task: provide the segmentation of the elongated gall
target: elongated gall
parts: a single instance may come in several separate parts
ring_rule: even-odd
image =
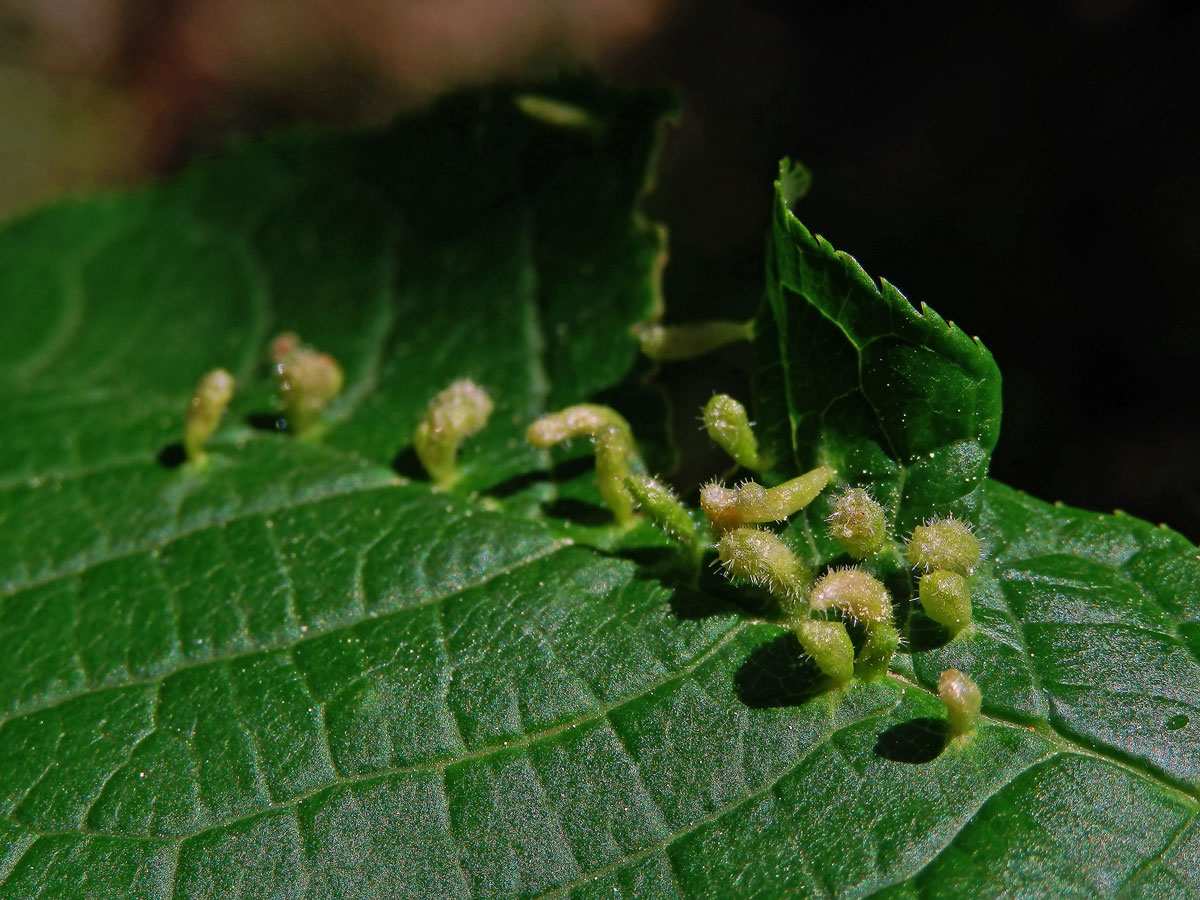
[[[234,379],[226,369],[217,368],[204,375],[198,383],[185,409],[183,442],[187,460],[201,465],[208,458],[204,447],[217,428],[233,395],[234,389]]]
[[[639,341],[643,354],[656,361],[669,361],[687,359],[706,354],[728,344],[741,341],[750,341],[753,337],[753,321],[743,322],[716,320],[676,325],[664,325],[657,323],[644,323],[634,327],[634,335]]]
[[[872,623],[889,624],[893,623],[893,612],[890,595],[883,583],[866,572],[856,568],[830,570],[813,585],[809,600],[812,611],[824,612],[834,609],[841,611],[854,621]]]
[[[784,520],[809,505],[834,476],[834,471],[827,467],[820,467],[769,489],[753,481],[747,481],[734,488],[727,488],[715,481],[701,488],[700,502],[702,509],[716,533],[743,526]]]
[[[484,428],[494,408],[494,403],[486,391],[470,379],[463,378],[455,381],[436,395],[427,407],[424,417],[417,427],[413,438],[415,452],[434,483],[441,487],[450,485],[457,476],[457,459],[462,442]]]
[[[631,435],[616,428],[612,428],[599,432],[595,438],[595,468],[598,490],[618,524],[625,525],[633,520],[635,501],[626,481],[632,473],[631,463],[636,457],[636,451],[633,446]]]
[[[526,431],[526,440],[533,446],[544,449],[574,438],[587,437],[592,441],[595,448],[597,488],[619,524],[626,525],[632,520],[635,502],[627,482],[635,467],[642,465],[629,423],[613,408],[596,404],[578,404],[540,418],[531,424]]]
[[[981,693],[977,684],[966,674],[956,669],[949,669],[942,672],[938,684],[938,696],[946,707],[949,728],[952,738],[968,734],[975,729],[981,707]]]
[[[699,562],[704,549],[694,522],[683,505],[668,486],[651,476],[636,473],[627,477],[626,484],[636,503],[646,514],[655,525],[673,538],[684,548],[690,561]]]
[[[301,343],[294,333],[285,333],[276,337],[272,343],[272,354],[275,360],[276,381],[282,401],[287,428],[294,434],[302,435],[311,431],[332,399],[340,393],[344,385],[344,374],[339,364],[331,355],[319,352]]]
[[[853,644],[844,624],[839,621],[829,621],[808,618],[797,621],[793,629],[803,649],[814,661],[823,673],[836,682],[844,684],[850,681],[854,674],[854,651]]]
[[[584,403],[574,405],[544,416],[532,423],[526,431],[526,440],[535,447],[546,449],[562,442],[580,437],[593,438],[605,431],[614,430],[628,436],[632,444],[632,432],[626,420],[612,408],[597,404]]]
[[[724,533],[717,543],[719,557],[728,574],[745,579],[765,589],[778,598],[794,603],[801,597],[812,581],[812,572],[778,536],[764,529],[740,528]]]
[[[886,674],[892,657],[900,642],[900,635],[895,626],[889,623],[872,622],[868,624],[866,638],[854,665],[854,674],[865,680],[874,680]]]
[[[921,577],[918,588],[920,602],[927,616],[948,629],[952,635],[956,635],[972,621],[972,608],[969,587],[966,579],[960,574],[943,569],[938,569]]]
[[[710,438],[740,465],[748,469],[757,470],[763,467],[763,460],[759,452],[758,443],[744,406],[728,394],[715,394],[708,402],[704,408],[702,417],[706,431]]]

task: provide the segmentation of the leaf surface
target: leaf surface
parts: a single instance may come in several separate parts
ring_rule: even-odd
[[[952,508],[975,523],[990,552],[975,581],[976,628],[948,643],[908,614],[909,649],[886,679],[830,692],[787,633],[714,578],[687,588],[646,561],[666,549],[644,523],[627,532],[576,524],[552,502],[563,475],[520,439],[535,415],[613,388],[635,360],[630,325],[658,314],[662,235],[637,215],[663,99],[578,86],[553,95],[587,116],[497,93],[450,102],[381,136],[302,136],[241,148],[140,193],[70,202],[22,218],[0,234],[0,306],[20,328],[0,330],[0,759],[0,898],[191,898],[1011,896],[1187,896],[1197,885],[1200,569],[1194,544],[1145,522],[1048,506],[982,477],[998,426],[998,376],[985,349],[926,310],[918,313],[802,228],[781,195],[768,315],[759,336],[759,418],[784,472],[826,458],[888,498],[903,523]],[[348,385],[320,442],[268,429],[273,407],[263,348],[279,330],[293,329],[343,362]],[[432,394],[464,374],[487,386],[498,404],[490,425],[463,448],[463,478],[453,492],[435,492],[412,466],[407,440]],[[237,375],[240,394],[203,470],[170,465],[185,402],[199,374],[221,364]],[[970,672],[984,690],[984,721],[969,740],[944,746],[944,713],[930,689],[949,664]],[[792,529],[815,562],[836,558],[814,515]]]

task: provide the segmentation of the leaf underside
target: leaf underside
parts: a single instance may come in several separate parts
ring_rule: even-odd
[[[607,525],[571,468],[529,448],[520,437],[537,414],[614,389],[636,360],[631,325],[657,315],[663,236],[637,215],[664,99],[576,84],[553,96],[587,110],[586,129],[530,114],[503,92],[452,101],[377,137],[296,136],[234,150],[144,192],[63,203],[9,224],[0,240],[0,659],[0,898],[925,897],[1181,897],[1200,893],[1200,563],[1195,545],[1163,527],[1044,504],[984,477],[999,426],[999,376],[986,349],[804,230],[781,183],[756,358],[756,418],[784,476],[822,460],[885,500],[899,531],[950,510],[973,521],[989,555],[973,583],[975,625],[952,642],[906,603],[907,646],[884,679],[831,691],[788,633],[712,578],[687,588],[649,561],[670,550],[644,523],[625,533]],[[263,348],[281,330],[293,330],[342,361],[348,382],[320,442],[270,429],[274,406]],[[433,393],[463,375],[486,386],[498,404],[488,428],[466,444],[455,490],[436,493],[413,467],[408,438]],[[236,374],[240,392],[202,470],[173,464],[183,407],[198,376],[219,364]],[[936,678],[953,665],[980,683],[984,715],[976,734],[947,745]],[[821,502],[787,531],[815,564],[839,560],[820,529]]]

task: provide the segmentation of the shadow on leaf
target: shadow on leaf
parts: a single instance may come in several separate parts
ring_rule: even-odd
[[[680,620],[693,621],[720,615],[729,615],[732,606],[728,600],[708,592],[680,585],[673,592],[669,602],[672,613]]]
[[[263,412],[250,414],[245,417],[246,424],[255,430],[271,432],[280,432],[286,430],[286,421],[278,412],[272,413]]]
[[[914,588],[911,573],[908,569],[899,569],[884,573],[882,579],[893,601],[894,620],[896,627],[902,631],[909,620],[912,606],[908,598],[913,596]]]
[[[661,582],[671,584],[686,576],[686,569],[682,569],[678,552],[674,547],[652,546],[625,547],[608,555],[633,562],[639,567],[635,577],[641,579]]]
[[[734,584],[720,574],[707,568],[700,576],[699,588],[703,591],[718,597],[745,613],[749,617],[774,622],[783,622],[785,615],[778,599],[762,588],[748,584]]]
[[[947,720],[928,717],[923,717],[894,725],[880,735],[874,748],[876,755],[892,761],[913,764],[923,764],[935,760],[947,746],[949,739]]]
[[[805,655],[794,633],[788,631],[762,645],[752,652],[736,673],[735,681],[739,697],[746,705],[755,708],[769,708],[801,705],[819,694],[828,687],[828,681],[809,657]]]
[[[585,455],[555,463],[549,470],[536,470],[517,475],[487,489],[484,493],[488,496],[503,500],[520,493],[541,482],[560,484],[578,477],[594,468],[593,456]],[[416,466],[417,475],[408,477],[427,478],[411,445],[398,455],[393,464],[399,472],[399,466],[403,464]],[[404,471],[399,474],[410,474]]]
[[[920,610],[915,610],[909,618],[908,642],[904,647],[904,652],[914,653],[936,649],[948,644],[952,638],[949,631],[942,625],[932,620]]]
[[[176,442],[164,447],[156,456],[156,460],[159,465],[168,469],[175,469],[181,466],[186,461],[187,457],[185,449],[182,443]]]

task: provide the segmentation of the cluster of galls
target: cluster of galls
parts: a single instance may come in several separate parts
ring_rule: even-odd
[[[748,480],[733,488],[714,482],[701,488],[701,507],[716,541],[716,552],[728,575],[744,578],[774,594],[804,650],[830,679],[845,685],[852,677],[877,678],[884,674],[901,639],[887,586],[859,566],[828,570],[819,578],[772,530],[757,527],[766,522],[781,522],[813,501],[837,474],[824,465],[772,488]],[[627,422],[611,409],[583,404],[535,421],[525,437],[541,449],[574,437],[589,437],[596,449],[596,477],[601,493],[620,525],[629,523],[636,505],[681,545],[692,563],[698,564],[707,549],[688,510],[668,488],[646,474]],[[965,523],[948,516],[919,525],[905,544],[905,559],[920,572],[919,597],[926,614],[955,635],[971,623],[971,594],[967,582],[979,560],[979,542]],[[849,487],[836,498],[828,521],[829,533],[853,559],[865,560],[899,548],[888,534],[888,520],[881,505],[862,488]],[[644,353],[654,360],[687,359],[731,341],[749,340],[755,332],[750,323],[715,322],[679,326],[647,325],[635,331]],[[732,397],[719,393],[705,405],[702,416],[708,436],[745,469],[761,473],[770,463],[760,450],[745,407]],[[980,689],[967,675],[950,667],[938,681],[937,695],[947,707],[949,731],[954,737],[971,731],[979,715]],[[863,626],[863,638],[857,650],[845,623]]]
[[[855,566],[829,569],[819,577],[776,533],[759,525],[782,522],[809,505],[837,476],[831,467],[821,466],[771,488],[749,479],[731,488],[715,481],[701,487],[700,505],[715,540],[718,558],[727,574],[757,584],[775,597],[804,650],[830,679],[842,685],[854,678],[872,679],[884,675],[900,641],[888,588],[870,572]],[[620,526],[632,523],[637,507],[679,544],[694,571],[709,548],[690,512],[666,485],[647,473],[628,422],[611,407],[580,403],[536,420],[526,431],[527,442],[541,449],[580,437],[595,447],[597,488]],[[980,544],[964,522],[947,516],[916,527],[904,550],[906,561],[921,572],[918,596],[927,615],[956,635],[972,621],[968,580],[980,558]],[[433,397],[413,435],[414,450],[437,488],[449,487],[458,477],[457,459],[462,443],[485,426],[495,406],[486,391],[469,379],[459,379]],[[288,429],[300,435],[319,432],[324,409],[344,385],[341,367],[327,354],[319,353],[288,332],[271,342],[274,368]],[[894,547],[883,507],[862,488],[847,488],[834,500],[828,531],[850,557],[864,561]],[[744,406],[728,395],[714,395],[702,412],[707,435],[745,469],[758,472],[768,468]],[[184,446],[194,464],[205,461],[204,446],[217,427],[233,393],[233,378],[220,368],[202,378],[185,414]],[[980,690],[967,675],[948,669],[940,679],[938,694],[948,708],[952,734],[969,732],[979,712]],[[734,323],[718,333],[724,339],[745,339],[748,325]],[[846,623],[863,628],[857,650]],[[674,358],[670,341],[659,348],[664,358]],[[698,339],[685,330],[687,348]]]
[[[884,675],[900,640],[889,590],[873,573],[856,566],[828,569],[820,577],[773,531],[762,525],[782,522],[811,503],[836,478],[833,468],[822,466],[771,488],[749,479],[731,488],[715,480],[700,489],[700,505],[712,532],[719,561],[729,576],[750,581],[775,597],[804,650],[832,681],[845,684],[855,677],[870,679]],[[574,438],[589,438],[596,449],[598,489],[620,524],[630,523],[636,506],[681,544],[690,560],[698,563],[707,547],[687,509],[665,485],[646,474],[627,421],[608,408],[584,403],[547,416],[530,425],[526,439],[543,448]],[[968,578],[980,558],[979,542],[962,521],[949,517],[918,526],[904,548],[906,560],[922,573],[918,590],[925,613],[955,635],[971,622]],[[827,528],[849,557],[865,561],[896,548],[883,507],[863,488],[846,488],[834,501]],[[706,406],[702,416],[708,435],[745,469],[760,470],[767,467],[744,407],[732,397],[717,394]],[[972,722],[978,710],[978,689],[968,677],[952,670],[947,675],[943,699],[962,722]],[[863,629],[857,649],[846,623]]]
[[[827,467],[821,467],[774,488],[763,488],[751,480],[732,490],[717,484],[706,485],[701,491],[701,505],[717,537],[718,557],[728,575],[747,580],[767,590],[779,601],[786,619],[807,654],[829,678],[843,684],[855,676],[869,680],[884,674],[900,641],[889,591],[874,575],[858,567],[832,568],[819,577],[774,532],[754,526],[756,522],[781,521],[808,505],[836,474]],[[850,489],[838,496],[830,520],[830,531],[850,556],[864,560],[882,551],[888,539],[884,509],[862,489]],[[864,638],[857,652],[845,622],[863,627]],[[763,497],[774,497],[773,506],[760,502]]]
[[[754,526],[768,521],[779,522],[808,505],[836,475],[830,468],[822,466],[771,489],[749,480],[732,489],[715,482],[701,489],[701,506],[717,539],[718,556],[727,573],[761,586],[777,598],[802,647],[828,677],[841,684],[856,676],[869,680],[884,674],[901,639],[895,623],[892,601],[886,586],[869,571],[854,566],[827,570],[819,579],[774,532]],[[955,635],[972,621],[968,580],[981,555],[978,541],[964,522],[947,516],[916,527],[904,550],[907,561],[922,572],[918,593],[927,615]],[[850,557],[866,561],[893,547],[884,508],[862,488],[847,488],[834,501],[828,520],[829,533]],[[732,398],[718,394],[704,409],[704,422],[710,436],[745,468],[762,468],[763,462],[744,408]],[[845,623],[861,626],[864,635],[857,652]]]
[[[271,343],[270,352],[281,407],[283,423],[289,432],[299,437],[319,436],[324,428],[324,414],[331,401],[341,392],[344,385],[344,374],[339,364],[330,354],[320,352],[302,342],[296,334],[289,332],[277,336]],[[413,435],[414,450],[437,488],[446,488],[458,477],[457,457],[462,441],[484,428],[495,406],[487,392],[468,378],[455,381],[433,397]],[[189,401],[184,418],[184,446],[187,458],[196,465],[206,462],[205,446],[222,420],[234,393],[234,379],[225,369],[215,369],[202,377]]]

